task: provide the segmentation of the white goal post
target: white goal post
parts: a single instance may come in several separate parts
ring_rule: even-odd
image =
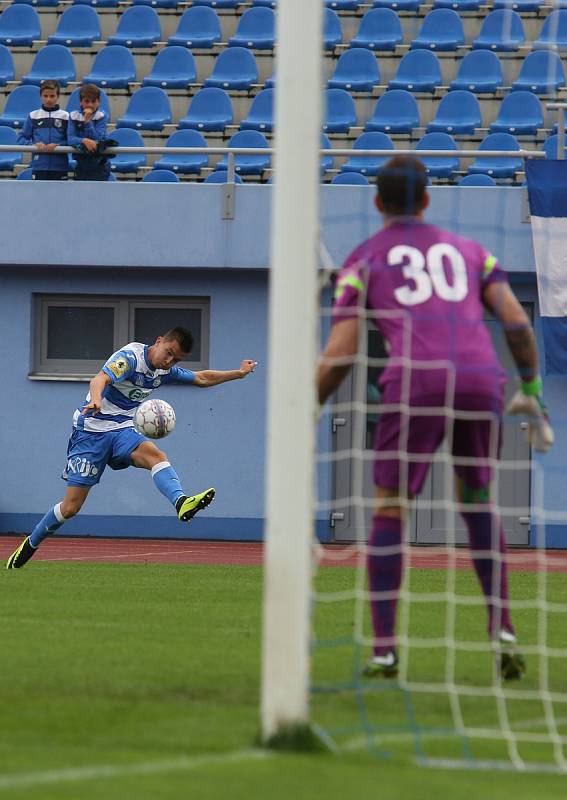
[[[315,397],[314,370],[317,351],[317,274],[319,247],[319,158],[322,111],[322,67],[321,60],[323,3],[319,0],[285,0],[279,3],[277,19],[275,188],[272,212],[272,242],[269,301],[270,305],[266,515],[261,716],[261,733],[264,743],[291,742],[308,727],[309,658],[311,583],[311,553],[314,519],[314,431]],[[313,393],[298,388],[313,385]]]

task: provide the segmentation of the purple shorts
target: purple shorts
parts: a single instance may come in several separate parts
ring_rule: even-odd
[[[444,392],[428,396],[412,397],[408,408],[400,407],[399,386],[385,385],[381,404],[399,407],[381,413],[374,437],[376,456],[374,467],[374,481],[376,486],[389,489],[398,489],[405,494],[404,487],[412,494],[418,494],[423,487],[433,456],[447,436],[456,474],[471,488],[481,488],[487,486],[491,479],[490,460],[499,458],[501,443],[501,421],[503,409],[503,400],[501,396],[457,394],[454,399],[454,420],[446,414]],[[459,459],[474,459],[473,463],[459,463]]]

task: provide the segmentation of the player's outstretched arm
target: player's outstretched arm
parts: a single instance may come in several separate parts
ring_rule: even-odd
[[[102,395],[105,388],[111,381],[110,377],[105,372],[101,371],[91,380],[89,389],[90,393],[90,402],[83,408],[82,413],[84,416],[90,414],[95,415],[100,411],[102,403]]]
[[[546,452],[554,442],[554,435],[543,400],[541,379],[539,375],[539,360],[533,329],[526,313],[508,285],[504,283],[496,282],[486,286],[483,292],[483,300],[485,305],[502,323],[508,346],[516,364],[521,382],[520,390],[513,396],[507,407],[507,412],[516,415],[526,415],[529,419],[528,440],[535,449],[541,452]]]
[[[333,392],[337,389],[352,367],[354,358],[358,351],[360,322],[358,318],[336,322],[333,326],[326,346],[320,358],[316,378],[319,404],[323,404]]]
[[[230,381],[244,378],[252,372],[253,372],[258,362],[250,359],[246,359],[242,361],[239,369],[222,371],[220,370],[205,370],[194,372],[195,378],[193,385],[206,388],[218,385]]]

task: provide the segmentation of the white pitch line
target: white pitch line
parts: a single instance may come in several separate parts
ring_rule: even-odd
[[[194,770],[204,766],[237,763],[249,760],[259,760],[272,756],[267,752],[255,749],[248,749],[225,754],[208,754],[192,757],[184,756],[174,759],[126,765],[105,765],[64,769],[24,774],[16,774],[0,777],[0,792],[28,787],[51,784],[75,782],[135,775],[148,775],[166,772]]]
[[[90,561],[94,562],[117,559],[151,557],[159,557],[173,555],[185,556],[186,555],[194,555],[196,551],[182,551],[176,550],[174,551],[154,551],[143,553],[130,553],[118,554],[114,553],[109,555],[99,555],[93,554],[82,556],[62,556],[50,557],[42,560],[55,561]]]

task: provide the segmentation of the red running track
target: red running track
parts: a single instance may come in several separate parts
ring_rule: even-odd
[[[160,540],[147,540],[55,537],[45,541],[36,557],[36,560],[102,563],[126,563],[262,565],[263,547],[261,543]],[[472,567],[467,549],[450,550],[438,547],[411,547],[410,562],[412,568],[444,569],[453,562],[457,568],[468,569]],[[537,571],[544,568],[551,572],[567,572],[567,552],[561,551],[538,552],[525,550],[513,550],[508,555],[509,569],[519,571]],[[355,566],[362,557],[354,547],[333,545],[320,548],[318,554],[323,566]],[[0,537],[0,561],[5,561],[23,539],[15,536]]]

